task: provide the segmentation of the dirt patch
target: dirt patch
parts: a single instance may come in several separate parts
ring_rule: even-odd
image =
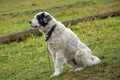
[[[26,38],[32,34],[34,35],[38,35],[40,36],[43,34],[41,33],[40,33],[38,29],[31,29],[29,30],[28,30],[16,33],[4,36],[1,36],[0,39],[0,43],[5,43],[3,44],[9,43],[15,41],[20,41],[24,39],[25,38]],[[70,20],[63,22],[62,23],[66,26],[70,25],[74,25],[80,22],[87,21],[92,21],[99,18],[100,19],[104,19],[109,17],[113,17],[120,16],[120,10],[116,11],[107,13],[99,14],[94,15],[81,18],[77,18],[77,19]]]

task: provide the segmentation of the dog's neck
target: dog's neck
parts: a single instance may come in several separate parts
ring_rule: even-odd
[[[46,39],[45,41],[48,41],[56,27],[58,22],[55,18],[52,18],[52,20],[50,20],[48,24],[42,29],[42,34],[43,32]]]
[[[58,24],[54,24],[52,27],[45,35],[46,38],[45,41],[48,41],[51,36],[57,25]]]
[[[47,34],[50,29],[56,24],[57,24],[58,21],[54,18],[52,18],[48,23],[42,30],[44,34]]]

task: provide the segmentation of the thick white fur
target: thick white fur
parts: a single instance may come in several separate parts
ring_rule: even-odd
[[[39,25],[39,24],[35,17],[34,19],[30,21],[34,22],[30,26],[35,25],[33,26],[38,25],[38,27],[44,34],[46,37],[47,32],[50,30],[53,25],[57,24],[57,25],[51,36],[47,42],[46,41],[48,48],[48,49],[50,52],[52,56],[54,64],[55,70],[55,72],[51,75],[52,77],[60,75],[62,72],[62,66],[64,62],[66,62],[73,68],[69,71],[76,71],[81,70],[89,66],[90,66],[100,63],[100,59],[97,57],[92,55],[91,50],[82,42],[80,40],[71,30],[65,27],[62,23],[58,21],[48,13],[46,11],[45,13],[46,15],[50,15],[52,18],[49,22],[44,29],[43,27]],[[40,14],[42,13],[39,13],[36,15]]]

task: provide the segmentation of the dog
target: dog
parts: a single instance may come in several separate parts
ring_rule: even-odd
[[[82,70],[87,67],[97,64],[101,63],[100,62],[100,59],[97,57],[92,55],[92,53],[90,49],[82,42],[80,40],[77,36],[77,35],[73,33],[70,29],[65,27],[62,23],[56,20],[53,16],[46,12],[40,12],[36,14],[33,19],[29,21],[30,26],[31,26],[40,30],[44,35],[48,50],[49,50],[52,56],[52,57],[54,63],[55,71],[51,76],[51,77],[55,77],[60,75],[62,72],[63,63],[65,62],[69,64],[69,65],[73,68],[69,70],[69,72],[72,71],[78,71]]]

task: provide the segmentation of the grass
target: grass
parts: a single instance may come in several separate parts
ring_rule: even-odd
[[[49,0],[51,4],[50,3],[49,6],[53,6],[51,7],[43,6],[45,10],[46,11],[50,13],[56,18],[61,21],[64,21],[69,20],[75,18],[87,16],[99,13],[103,13],[115,10],[118,10],[120,7],[120,2],[119,2],[116,0],[110,0],[110,3],[109,0],[108,1],[108,4],[106,0],[105,2],[104,4],[101,0],[93,1],[95,0],[87,0],[83,1],[81,0],[77,1],[79,0],[74,0],[74,2],[68,3],[68,1],[59,1],[59,0],[56,2],[55,0],[53,1],[54,0]],[[31,1],[33,0],[26,0],[27,4],[26,2],[25,4],[24,1],[18,1],[18,2],[14,1],[2,0],[0,3],[0,9],[2,12],[1,14],[0,12],[1,17],[0,15],[0,35],[4,35],[13,33],[28,29],[30,28],[28,23],[27,22],[34,17],[32,16],[34,15],[42,9],[42,7],[41,3],[43,3],[44,2],[39,2],[39,4],[32,8],[37,11],[32,11],[33,9],[29,6],[31,8],[26,7],[28,5],[33,4],[31,3],[35,3]],[[18,5],[21,5],[23,2],[26,6],[24,6],[25,9],[22,9],[21,11],[21,6]],[[9,7],[10,8],[3,7],[1,6],[5,6],[5,5]],[[8,15],[3,16],[2,14],[8,14]],[[20,7],[18,8],[16,8],[16,6],[18,6]],[[28,12],[24,12],[24,10],[26,11]],[[16,3],[17,5],[15,5],[15,3],[16,2]],[[13,12],[12,10],[14,10],[14,13]],[[13,13],[13,14],[9,14],[10,13]],[[9,5],[6,4],[9,3]],[[66,5],[61,5],[64,4]],[[49,4],[47,4],[45,4],[47,5]]]
[[[76,25],[72,26],[73,25],[67,26],[70,28],[78,35],[80,39],[90,47],[94,55],[98,56],[101,60],[101,64],[84,69],[83,71],[70,73],[66,72],[71,68],[66,64],[64,64],[64,70],[63,74],[56,78],[51,78],[48,76],[54,72],[54,70],[52,60],[51,61],[52,68],[49,67],[48,56],[49,53],[47,52],[45,42],[43,36],[41,37],[31,35],[29,38],[21,42],[15,42],[8,44],[0,44],[0,80],[54,80],[52,79],[59,80],[119,80],[120,74],[120,37],[120,26],[120,17],[115,17],[113,18],[108,18],[103,20],[99,19],[92,21],[80,23]],[[1,0],[0,3],[0,35],[4,35],[13,33],[19,31],[25,30],[30,28],[27,22],[38,12],[33,10],[35,10],[44,9],[49,12],[57,18],[58,20],[63,21],[71,19],[90,15],[99,13],[103,13],[106,12],[120,9],[120,4],[119,0],[83,0],[85,1],[79,0],[74,0],[73,2],[67,3],[69,2],[64,0],[60,2],[60,0],[50,0],[46,2],[43,0],[42,1],[36,0],[36,2],[33,2],[33,0],[20,1],[12,0],[11,1],[7,0]],[[35,6],[29,6],[34,3]],[[44,5],[40,5],[44,3],[47,3]],[[48,6],[48,3],[52,3],[50,4]],[[15,13],[21,13],[19,14],[15,15],[17,14]],[[6,14],[8,15],[3,15],[1,14]],[[32,11],[34,12],[29,12]]]

